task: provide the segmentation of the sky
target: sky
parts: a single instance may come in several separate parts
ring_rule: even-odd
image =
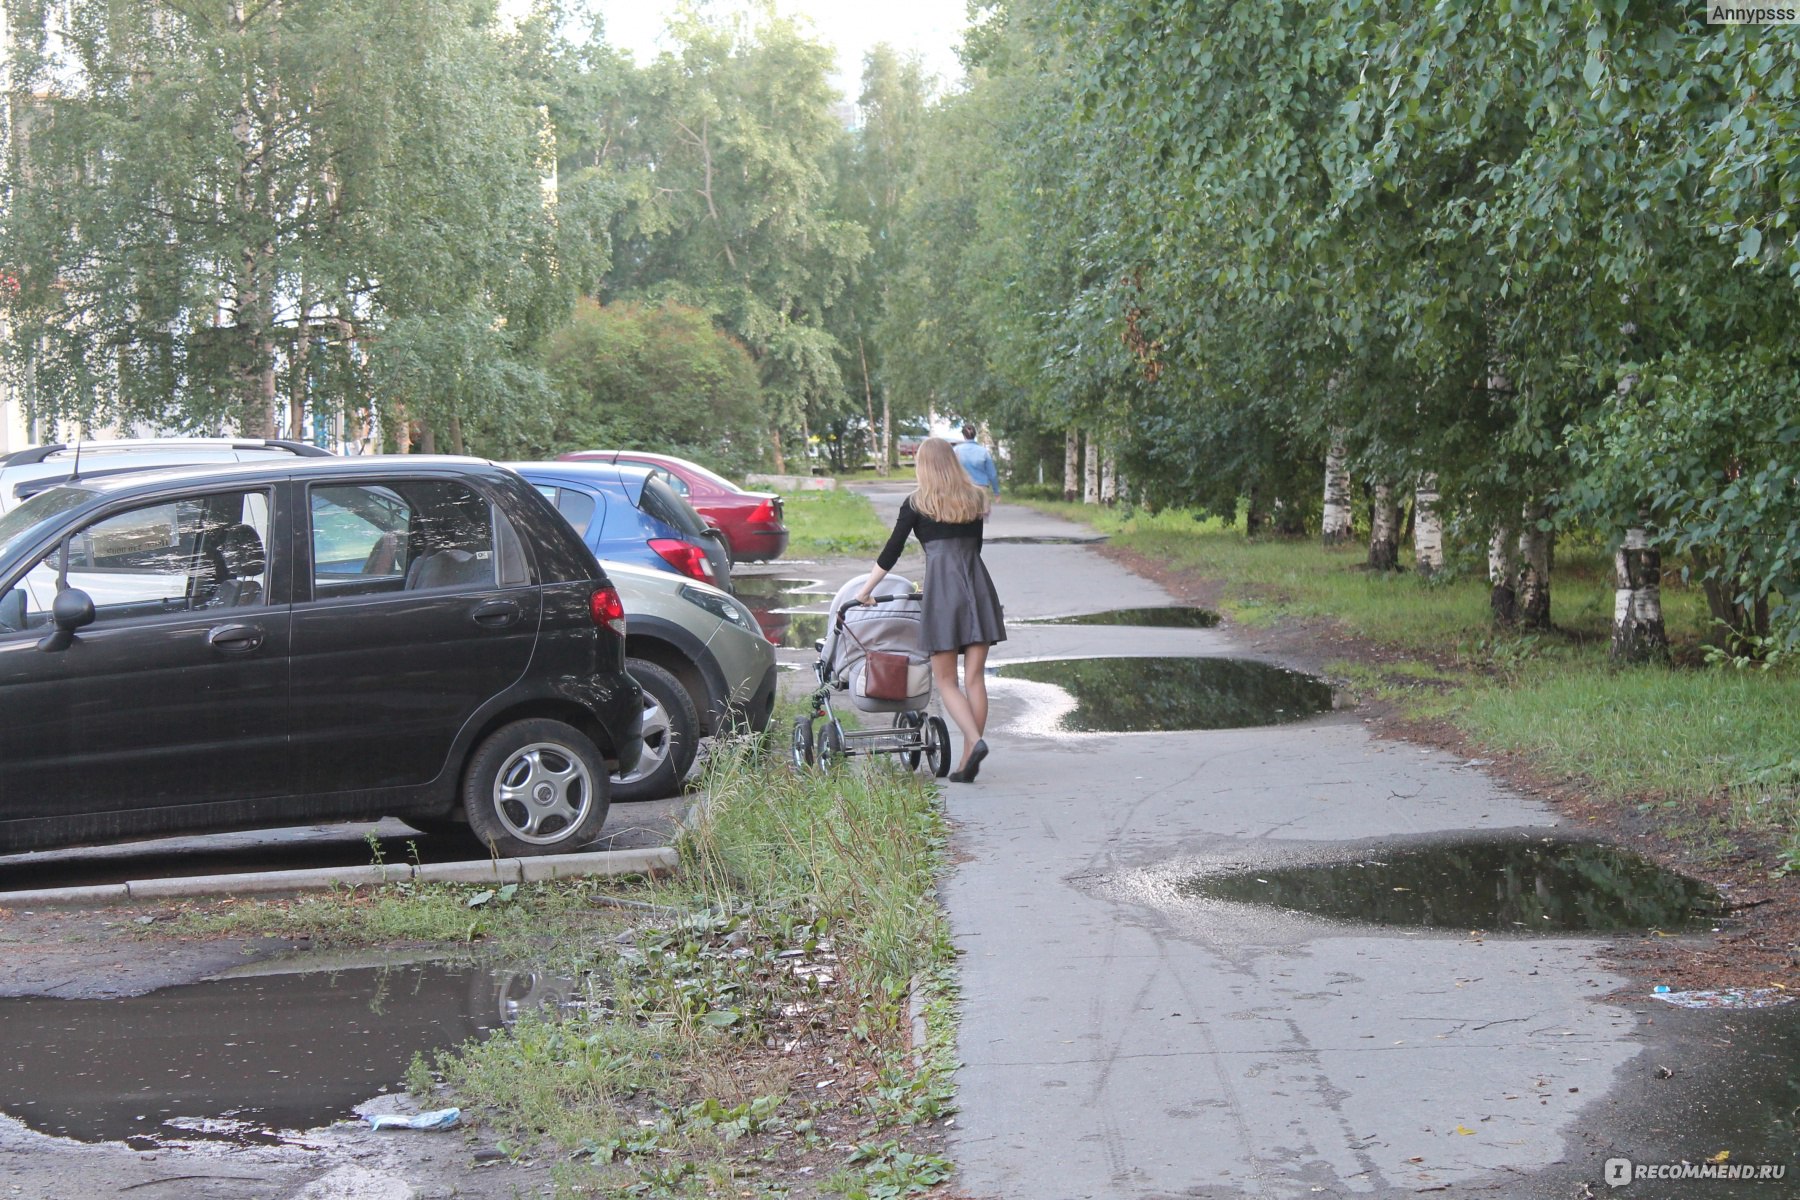
[[[968,0],[777,0],[777,9],[785,15],[809,20],[820,39],[838,50],[838,73],[833,82],[853,102],[858,92],[863,54],[883,40],[903,54],[917,50],[928,72],[938,76],[941,90],[954,85],[962,73],[954,51],[965,27]],[[641,63],[647,61],[664,47],[661,38],[669,16],[676,10],[677,0],[589,0],[589,6],[603,17],[607,42],[630,49]],[[503,9],[512,10],[526,8],[525,0],[503,0]]]

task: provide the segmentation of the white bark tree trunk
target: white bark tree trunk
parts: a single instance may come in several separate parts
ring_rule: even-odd
[[[1399,508],[1393,484],[1381,480],[1374,485],[1371,535],[1367,565],[1371,570],[1391,571],[1398,569],[1399,523]]]
[[[1503,524],[1494,529],[1489,548],[1490,607],[1494,621],[1498,624],[1510,626],[1516,624],[1518,617],[1517,588],[1517,563],[1512,530]]]
[[[1348,541],[1352,535],[1351,481],[1343,432],[1335,429],[1326,458],[1324,488],[1324,509],[1322,525],[1322,541],[1326,546],[1338,545]]]
[[[1660,602],[1660,553],[1648,537],[1646,514],[1639,512],[1637,525],[1626,530],[1622,542],[1615,552],[1615,607],[1609,655],[1614,662],[1636,663],[1668,658],[1669,644]],[[1618,383],[1620,399],[1628,398],[1638,382],[1637,375],[1628,373]],[[1625,333],[1635,332],[1635,327],[1627,326]]]
[[[1099,469],[1100,450],[1091,432],[1087,436],[1085,446],[1085,456],[1083,502],[1087,504],[1098,504],[1100,497]]]
[[[1116,503],[1118,496],[1116,462],[1114,454],[1109,449],[1103,454],[1101,468],[1101,484],[1100,499],[1103,504],[1110,506]]]
[[[1079,471],[1080,449],[1080,433],[1071,427],[1066,433],[1063,484],[1063,501],[1072,503],[1079,493],[1080,487]]]
[[[894,447],[891,435],[891,402],[884,389],[882,414],[880,472],[884,476],[894,469]]]
[[[1538,526],[1547,515],[1547,508],[1542,501],[1534,500],[1526,503],[1522,511],[1522,526],[1519,541],[1520,562],[1518,596],[1519,623],[1524,629],[1545,630],[1551,628],[1551,585],[1550,580],[1551,534]]]
[[[1438,506],[1440,499],[1436,472],[1423,472],[1415,490],[1414,526],[1415,568],[1421,576],[1430,577],[1441,571],[1444,565],[1443,528]]]

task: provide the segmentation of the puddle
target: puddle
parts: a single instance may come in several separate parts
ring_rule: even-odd
[[[1021,623],[1036,625],[1103,625],[1184,628],[1211,628],[1220,624],[1221,616],[1216,612],[1204,608],[1176,606],[1154,606],[1122,609],[1049,618],[1035,618]]]
[[[831,594],[815,590],[821,585],[821,580],[762,576],[752,576],[734,580],[736,594],[752,611],[766,639],[776,646],[787,648],[812,649],[816,641],[825,635],[827,614],[820,612],[799,612],[794,610],[807,606],[824,606],[829,604]]]
[[[1356,860],[1197,877],[1178,886],[1186,895],[1266,905],[1361,924],[1527,933],[1709,929],[1720,899],[1709,885],[1668,871],[1629,851],[1597,843],[1532,839],[1446,843],[1380,851]]]
[[[1066,695],[1071,704],[1056,716],[1055,727],[1064,731],[1125,732],[1216,729],[1279,724],[1331,710],[1331,688],[1317,678],[1252,660],[1216,658],[1160,658],[1138,657],[1049,660],[1007,664],[994,669],[998,677],[1053,685]]]
[[[242,1144],[276,1144],[292,1140],[283,1132],[305,1130],[353,1116],[354,1107],[386,1091],[398,1093],[413,1056],[485,1036],[527,1009],[559,1003],[570,985],[533,972],[421,963],[315,972],[259,974],[173,987],[126,999],[70,1000],[36,997],[0,999],[0,1109],[38,1132],[85,1142],[120,1141],[144,1151],[175,1141],[221,1140]]]
[[[1748,1012],[1655,1012],[1659,1044],[1637,1062],[1644,1084],[1627,1075],[1624,1090],[1636,1103],[1611,1113],[1588,1138],[1636,1162],[1705,1161],[1728,1149],[1730,1164],[1785,1164],[1785,1180],[1637,1181],[1617,1194],[1654,1200],[1792,1196],[1797,1173],[1794,1148],[1800,1136],[1800,1049],[1800,1008],[1800,1004]],[[1673,1070],[1670,1078],[1657,1075],[1657,1067]]]

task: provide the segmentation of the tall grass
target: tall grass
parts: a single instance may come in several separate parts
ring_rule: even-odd
[[[853,758],[832,772],[772,770],[768,758],[744,743],[716,752],[707,765],[707,805],[683,842],[684,857],[701,883],[716,898],[784,907],[799,906],[843,932],[838,951],[848,973],[862,990],[896,995],[917,975],[950,956],[942,915],[930,896],[944,843],[941,815],[923,781],[882,758]]]

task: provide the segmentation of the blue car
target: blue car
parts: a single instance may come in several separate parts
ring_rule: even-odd
[[[625,465],[560,461],[506,464],[548,497],[598,557],[676,573],[729,590],[731,561],[723,537],[654,471]]]

